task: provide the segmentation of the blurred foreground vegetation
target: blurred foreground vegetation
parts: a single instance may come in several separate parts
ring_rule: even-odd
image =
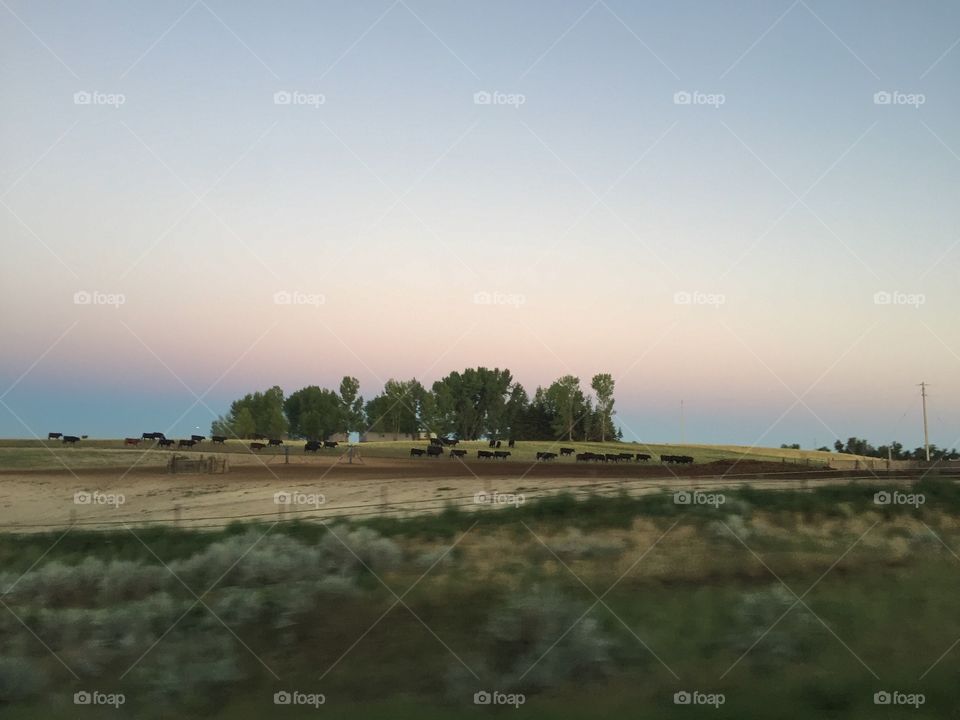
[[[783,717],[946,717],[955,711],[957,655],[947,652],[960,633],[955,599],[960,588],[960,491],[949,481],[929,477],[911,489],[898,488],[900,502],[877,505],[879,487],[837,486],[805,492],[739,489],[711,502],[677,504],[671,495],[578,500],[559,496],[477,515],[455,511],[409,519],[379,519],[326,526],[318,523],[236,525],[215,533],[161,528],[0,536],[0,705],[2,718],[169,717],[247,718],[282,717],[442,718],[508,712],[515,718],[689,717],[692,712],[718,718]],[[474,705],[474,693],[485,690],[525,696],[520,709]],[[725,697],[719,708],[674,705],[675,692],[696,690]],[[923,693],[920,708],[875,706],[874,692]],[[74,692],[123,693],[123,707],[75,706]],[[323,693],[323,707],[274,705],[275,692]]]

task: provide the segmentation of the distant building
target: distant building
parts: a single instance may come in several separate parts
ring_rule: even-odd
[[[417,433],[395,433],[375,432],[371,431],[360,434],[360,442],[408,441],[423,440],[429,438],[430,434],[424,430]]]

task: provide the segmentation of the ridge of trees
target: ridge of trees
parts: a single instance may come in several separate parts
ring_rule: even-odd
[[[887,445],[872,446],[867,440],[853,436],[848,438],[846,442],[839,440],[835,441],[833,448],[826,446],[818,447],[819,451],[829,452],[834,451],[841,454],[850,454],[884,459],[903,460],[926,460],[925,448],[921,446],[911,450],[906,449],[902,443],[894,441]],[[960,453],[955,449],[938,448],[935,444],[930,444],[930,460],[937,460],[947,459],[951,460],[960,459]],[[799,443],[782,444],[781,448],[801,449]]]
[[[377,432],[395,436],[424,432],[467,440],[486,438],[526,440],[619,440],[623,434],[614,424],[614,380],[609,373],[597,373],[590,381],[593,396],[582,390],[578,376],[564,375],[545,388],[538,386],[531,398],[523,386],[514,379],[509,369],[479,367],[454,371],[434,382],[428,390],[417,380],[387,380],[381,392],[367,402],[359,393],[359,380],[345,375],[337,391],[313,385],[299,389],[286,397],[279,386],[251,393],[233,401],[228,412],[212,422],[211,434],[243,438],[258,435],[275,438],[283,436],[319,440],[336,433]]]

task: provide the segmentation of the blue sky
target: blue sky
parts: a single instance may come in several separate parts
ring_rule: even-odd
[[[832,434],[921,442],[915,383],[931,382],[935,442],[960,445],[960,337],[955,310],[958,239],[960,11],[955,3],[827,2],[404,2],[243,3],[9,3],[0,9],[0,78],[9,101],[0,123],[0,328],[5,339],[0,367],[0,437],[61,430],[113,436],[160,428],[184,435],[245,391],[279,384],[288,390],[356,374],[369,398],[389,375],[431,380],[453,368],[481,364],[507,366],[531,389],[562,374],[610,370],[618,380],[618,411],[626,435],[652,441],[678,439],[680,399],[686,402],[689,441],[830,444]],[[271,300],[278,289],[323,296],[322,306],[284,307]],[[471,299],[480,290],[523,298],[518,307],[477,307]],[[74,304],[74,293],[94,291],[124,298],[121,307]],[[305,103],[276,104],[275,93],[293,93]],[[495,94],[491,104],[476,104],[477,92]]]

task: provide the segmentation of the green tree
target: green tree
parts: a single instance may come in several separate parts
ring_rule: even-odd
[[[256,424],[251,410],[247,407],[241,407],[237,412],[231,424],[226,430],[226,434],[231,435],[237,438],[246,438],[252,435],[256,432]]]
[[[334,391],[316,386],[307,386],[291,394],[284,403],[283,409],[289,421],[290,433],[294,436],[311,440],[322,440],[341,429],[343,425],[341,399]]]
[[[345,376],[342,380],[339,388],[342,407],[341,416],[342,421],[340,429],[344,432],[348,433],[362,429],[364,425],[364,415],[363,411],[364,403],[363,397],[359,395],[359,382],[355,377]]]
[[[599,426],[600,441],[604,442],[607,437],[614,435],[615,431],[613,422],[614,410],[614,381],[610,373],[599,373],[592,378],[591,387],[594,391],[596,400],[597,422]]]
[[[284,395],[281,387],[275,386],[266,391],[248,394],[231,404],[230,411],[213,422],[211,428],[212,434],[216,434],[243,438],[257,433],[272,437],[281,437],[287,431],[287,421],[283,412]]]
[[[567,440],[572,441],[574,437],[574,431],[577,424],[582,422],[587,410],[586,398],[581,390],[579,378],[571,375],[566,375],[555,381],[546,391],[547,397],[556,410],[556,415],[553,422],[553,429],[557,437],[566,436]]]
[[[383,392],[367,403],[366,410],[371,429],[380,432],[394,434],[395,439],[399,439],[399,434],[416,434],[422,428],[418,411],[424,392],[422,385],[417,380],[399,381],[391,379],[386,381]]]

